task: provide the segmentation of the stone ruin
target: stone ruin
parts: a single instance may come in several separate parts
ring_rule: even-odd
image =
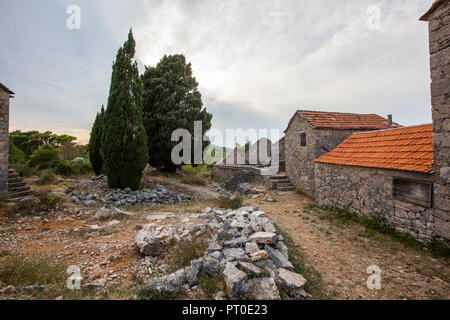
[[[199,275],[204,274],[211,277],[221,275],[226,283],[226,296],[231,299],[281,299],[280,290],[284,291],[289,297],[296,299],[305,299],[307,295],[304,289],[306,281],[303,276],[294,272],[294,268],[289,259],[288,249],[282,236],[278,234],[274,224],[256,205],[233,210],[205,209],[201,216],[205,218],[202,226],[195,225],[189,226],[178,237],[183,238],[196,237],[206,228],[213,231],[208,249],[204,253],[203,257],[191,261],[190,266],[178,270],[172,273],[151,278],[146,286],[165,293],[174,294],[180,291],[197,288]],[[135,240],[141,254],[145,256],[159,256],[164,249],[164,240],[167,236],[167,229],[160,228],[152,231],[145,226],[137,232]],[[224,292],[217,292],[215,298],[223,297]]]

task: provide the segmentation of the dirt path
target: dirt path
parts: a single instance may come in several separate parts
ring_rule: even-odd
[[[389,237],[378,233],[367,235],[364,227],[357,224],[342,225],[331,220],[325,219],[319,211],[305,210],[304,206],[313,202],[307,198],[295,192],[275,192],[272,194],[278,202],[265,202],[258,199],[249,201],[258,205],[272,219],[289,234],[302,249],[306,257],[307,263],[314,267],[320,273],[323,281],[322,290],[327,298],[334,299],[450,299],[450,285],[449,280],[450,272],[449,261],[443,258],[436,259],[426,252],[421,250],[412,249]],[[367,285],[367,267],[375,265],[381,268],[381,290],[368,290]]]

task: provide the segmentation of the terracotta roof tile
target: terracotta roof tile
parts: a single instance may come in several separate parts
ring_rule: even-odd
[[[428,173],[432,171],[431,167],[433,163],[432,128],[431,124],[424,125],[358,133],[353,134],[334,149],[328,153],[316,159],[315,162],[355,166],[380,168],[409,171]]]
[[[330,112],[308,111],[299,110],[298,112],[308,123],[317,128],[335,128],[344,129],[348,128],[350,129],[354,128],[375,129],[391,128],[400,126],[396,123],[392,125],[387,124],[387,119],[375,114],[362,114],[342,113]]]

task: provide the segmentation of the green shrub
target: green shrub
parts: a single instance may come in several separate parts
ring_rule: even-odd
[[[84,175],[92,172],[93,170],[91,165],[89,161],[87,160],[74,160],[69,162],[74,171],[74,174],[80,175]]]
[[[65,161],[63,162],[59,162],[55,169],[55,173],[64,176],[68,176],[72,175],[75,171],[75,170],[69,162]]]
[[[38,185],[46,185],[55,183],[56,179],[56,175],[50,171],[45,171],[40,174],[40,177],[36,183]]]
[[[188,165],[186,165],[182,166],[182,168],[193,175],[196,175],[200,173],[207,173],[209,176],[211,169],[212,165],[208,165],[204,163],[196,166]]]
[[[25,162],[27,163],[17,163],[11,166],[13,167],[13,168],[20,176],[25,177],[30,177],[38,174],[37,170],[34,168],[30,167],[29,162]]]
[[[24,152],[11,141],[9,141],[9,152],[8,159],[10,164],[23,163],[27,162],[26,161],[26,156]]]
[[[239,208],[243,206],[243,200],[241,196],[237,195],[229,198],[227,197],[220,197],[217,201],[217,203],[218,207],[226,209],[232,209],[234,210]]]
[[[57,208],[58,204],[62,202],[63,198],[60,196],[49,190],[40,190],[35,192],[35,195],[39,200],[40,205],[44,206],[44,207],[49,209],[53,209]]]
[[[52,147],[49,145],[40,146],[40,147],[32,153],[30,160],[30,165],[36,167],[40,170],[49,168],[55,166],[59,161],[59,152],[57,148]]]

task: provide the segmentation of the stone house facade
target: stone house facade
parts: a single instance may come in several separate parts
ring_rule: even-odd
[[[8,162],[9,140],[9,100],[14,93],[4,85],[0,83],[0,200],[8,200]]]
[[[435,210],[435,200],[433,196],[433,189],[436,179],[433,168],[432,124],[383,130],[375,132],[355,133],[332,151],[315,160],[315,199],[320,206],[337,207],[344,208],[362,215],[374,218],[380,218],[383,222],[393,226],[398,230],[409,234],[420,241],[428,241],[434,238],[446,241],[450,240],[450,232],[448,222],[443,223],[439,212]]]
[[[431,80],[431,99],[433,124],[353,134],[332,151],[315,160],[315,198],[319,205],[345,208],[363,215],[380,218],[400,231],[405,232],[421,241],[440,240],[448,243],[450,239],[450,203],[449,199],[450,169],[449,155],[450,150],[450,0],[437,0],[421,19],[429,22],[429,37]]]
[[[433,128],[433,147],[434,163],[433,167],[436,176],[433,191],[435,217],[437,226],[450,234],[450,198],[449,194],[450,184],[450,163],[449,159],[450,149],[450,0],[439,0],[434,2],[432,6],[420,20],[424,21],[428,21],[429,33],[429,44],[431,79],[431,97]]]
[[[285,161],[286,173],[291,182],[297,190],[314,198],[315,182],[315,172],[313,160],[332,150],[353,133],[363,131],[389,128],[400,126],[392,122],[392,118],[388,117],[390,120],[374,114],[359,114],[328,112],[322,112],[298,110],[290,120],[285,132]]]

